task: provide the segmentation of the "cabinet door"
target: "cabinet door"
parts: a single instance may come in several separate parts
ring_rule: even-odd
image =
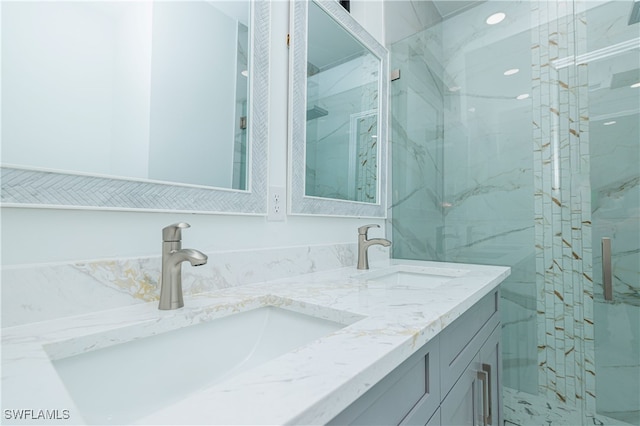
[[[437,408],[440,402],[439,349],[439,338],[436,336],[358,399],[334,418],[326,425],[384,425],[384,426],[401,424],[409,426],[425,425]]]
[[[481,423],[478,415],[479,399],[478,384],[479,356],[477,355],[463,372],[445,399],[441,402],[441,425],[446,426],[474,426]]]
[[[497,289],[483,298],[443,330],[440,337],[441,383],[441,396],[445,397],[478,352],[499,322],[498,300],[499,296]]]

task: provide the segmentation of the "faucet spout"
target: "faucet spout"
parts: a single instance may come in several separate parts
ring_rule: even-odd
[[[169,310],[178,309],[184,306],[182,286],[181,278],[182,274],[182,263],[187,261],[193,266],[199,266],[207,263],[208,257],[203,253],[197,250],[181,248],[181,240],[180,229],[189,227],[189,225],[181,223],[173,225],[163,229],[162,270],[160,281],[160,293],[159,310]]]
[[[180,249],[180,250],[171,252],[169,255],[170,257],[170,261],[174,266],[186,261],[189,261],[192,266],[199,266],[203,265],[207,263],[208,257],[203,253],[197,250],[191,249]]]
[[[392,242],[386,239],[380,238],[367,239],[367,233],[369,228],[374,227],[379,227],[379,225],[366,225],[358,228],[358,258],[357,269],[361,270],[365,270],[369,269],[368,258],[368,248],[373,245],[381,245],[385,247],[390,247]]]
[[[372,245],[381,245],[385,247],[387,247],[391,246],[391,241],[381,238],[376,238],[374,239],[370,239],[365,242],[366,246],[368,247]]]

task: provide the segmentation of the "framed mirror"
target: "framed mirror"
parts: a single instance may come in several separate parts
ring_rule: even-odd
[[[236,0],[232,1],[148,2],[105,1],[101,2],[9,2],[2,6],[2,205],[12,207],[67,207],[71,208],[266,214],[270,4],[268,0]]]
[[[290,214],[368,217],[386,217],[386,182],[388,75],[388,52],[336,1],[309,1],[292,1],[292,30],[290,46],[290,171]]]

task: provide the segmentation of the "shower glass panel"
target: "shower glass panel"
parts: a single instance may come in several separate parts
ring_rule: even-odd
[[[462,13],[391,46],[392,69],[401,69],[401,78],[392,84],[393,209],[392,213],[393,257],[511,266],[513,272],[501,286],[503,321],[503,381],[505,386],[530,393],[537,393],[536,305],[534,239],[533,170],[533,157],[531,131],[532,104],[530,99],[517,100],[517,96],[529,92],[531,86],[529,4],[500,2],[501,10],[513,18],[502,26],[488,27],[483,20],[493,12],[491,4],[479,5],[470,13]],[[519,68],[517,73],[505,77],[504,71]]]
[[[587,10],[587,50],[596,57],[589,62],[588,84],[589,126],[591,205],[593,228],[594,325],[595,338],[596,408],[598,413],[632,424],[640,424],[640,156],[640,65],[640,22],[630,22],[629,14],[633,4],[627,1],[611,1]],[[603,288],[601,238],[611,238],[611,271],[613,288],[611,300],[605,300]]]
[[[511,266],[512,274],[502,285],[504,417],[514,424],[593,424],[622,422],[640,424],[640,117],[640,24],[629,17],[635,2],[625,0],[604,2],[567,1],[559,2],[479,2],[391,46],[391,69],[400,69],[401,78],[391,83],[392,215],[393,257]],[[613,300],[603,300],[601,239],[611,238]],[[504,22],[488,26],[484,19],[496,12],[506,13]]]

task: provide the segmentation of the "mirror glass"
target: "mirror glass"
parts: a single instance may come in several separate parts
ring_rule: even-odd
[[[2,161],[7,164],[130,178],[138,178],[243,190],[247,190],[247,155],[249,12],[249,1],[217,2],[5,2],[2,13]]]
[[[290,181],[291,192],[290,213],[295,214],[310,214],[373,217],[386,217],[386,151],[388,79],[388,52],[351,16],[336,1],[292,1],[293,30],[291,48],[293,55],[290,82],[291,148]]]
[[[269,3],[265,0],[218,1],[72,2],[65,1],[5,2],[2,7],[2,202],[19,205],[40,204],[197,211],[265,213],[267,116],[268,68]],[[78,183],[81,176],[109,192],[128,183],[134,193],[96,200],[88,191],[81,193],[86,183]],[[37,178],[41,187],[55,178],[55,173],[62,174],[47,193],[28,186]],[[174,202],[156,199],[158,194],[171,197]],[[23,197],[24,193],[38,191],[38,197]],[[142,203],[140,193],[148,197]]]
[[[377,202],[377,192],[378,84],[380,59],[316,4],[312,2],[309,6],[308,38],[307,43],[308,66],[307,77],[306,157],[305,194],[311,196],[373,203]]]

